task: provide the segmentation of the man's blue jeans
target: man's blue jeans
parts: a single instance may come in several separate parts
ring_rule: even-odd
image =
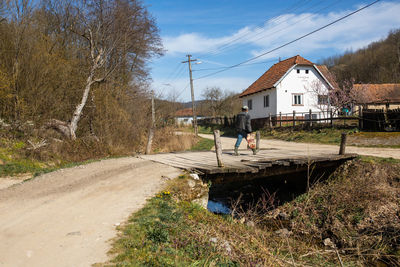
[[[247,133],[243,131],[238,131],[237,141],[236,142],[235,147],[239,147],[241,143],[243,138],[245,138],[247,141]]]

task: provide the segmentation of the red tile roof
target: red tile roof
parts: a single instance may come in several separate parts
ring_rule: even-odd
[[[357,101],[359,104],[374,103],[383,103],[400,102],[400,84],[389,83],[387,84],[354,84],[353,87],[354,92],[356,95]]]
[[[175,116],[180,117],[189,117],[193,116],[192,108],[187,108],[183,109],[176,111]]]
[[[315,65],[310,61],[305,59],[298,55],[293,57],[292,57],[275,64],[269,69],[258,79],[243,92],[241,93],[239,97],[243,97],[247,95],[253,94],[258,92],[272,88],[277,81],[293,66],[297,64],[298,65],[311,66]]]
[[[317,67],[320,72],[321,72],[324,77],[330,84],[333,88],[339,88],[339,87],[336,81],[334,76],[329,72],[328,68],[324,65],[318,65]]]

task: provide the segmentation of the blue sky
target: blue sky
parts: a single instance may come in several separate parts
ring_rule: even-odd
[[[342,53],[348,50],[356,50],[385,37],[390,30],[400,28],[400,1],[381,1],[362,11],[304,39],[262,57],[246,65],[204,78],[201,77],[219,70],[224,67],[234,65],[284,44],[335,20],[374,1],[316,0],[288,0],[284,1],[238,0],[144,0],[145,5],[156,20],[166,52],[164,56],[153,60],[151,64],[152,87],[161,97],[182,101],[190,101],[190,90],[187,64],[182,64],[188,53],[203,63],[193,65],[194,88],[196,100],[201,99],[205,88],[217,86],[224,90],[238,93],[244,90],[280,58],[284,59],[298,54],[316,63],[324,58]]]

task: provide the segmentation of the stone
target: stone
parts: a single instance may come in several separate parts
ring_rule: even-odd
[[[283,229],[280,229],[276,231],[275,230],[275,234],[279,235],[280,237],[285,238],[291,235],[293,233],[286,228],[281,228]]]
[[[252,221],[247,221],[246,224],[248,227],[254,227],[255,225],[256,224]]]
[[[189,177],[191,177],[195,180],[200,180],[199,176],[197,175],[199,174],[193,173],[189,175],[191,176]]]
[[[278,218],[282,220],[289,220],[290,219],[289,215],[285,214],[287,213],[282,212],[278,214]]]
[[[201,206],[202,208],[207,209],[208,202],[209,198],[208,192],[205,192],[204,195],[199,198],[193,200],[192,202],[197,204]]]
[[[327,238],[323,240],[323,244],[328,247],[335,248],[336,246],[331,240],[330,238]]]
[[[187,181],[190,188],[194,188],[196,186],[196,182],[192,180],[188,179],[190,180]]]
[[[215,243],[215,245],[218,241],[219,240],[215,237],[212,238],[211,237],[209,241],[212,243]]]
[[[228,254],[230,254],[232,250],[230,245],[228,241],[224,241],[222,244],[222,246]]]

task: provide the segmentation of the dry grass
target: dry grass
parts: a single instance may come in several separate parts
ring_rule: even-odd
[[[329,238],[343,254],[356,258],[363,264],[380,261],[386,263],[390,266],[399,264],[400,253],[400,164],[374,163],[368,163],[358,160],[342,165],[328,182],[314,186],[308,194],[302,195],[295,200],[279,208],[279,212],[283,212],[291,218],[288,222],[292,231],[298,236],[309,236],[317,243],[321,244],[324,239]]]
[[[153,144],[153,152],[165,152],[180,151],[184,151],[189,149],[195,145],[198,141],[194,135],[190,134],[181,133],[177,133],[175,128],[171,127],[163,127],[165,128],[159,129],[155,132],[155,138]]]

